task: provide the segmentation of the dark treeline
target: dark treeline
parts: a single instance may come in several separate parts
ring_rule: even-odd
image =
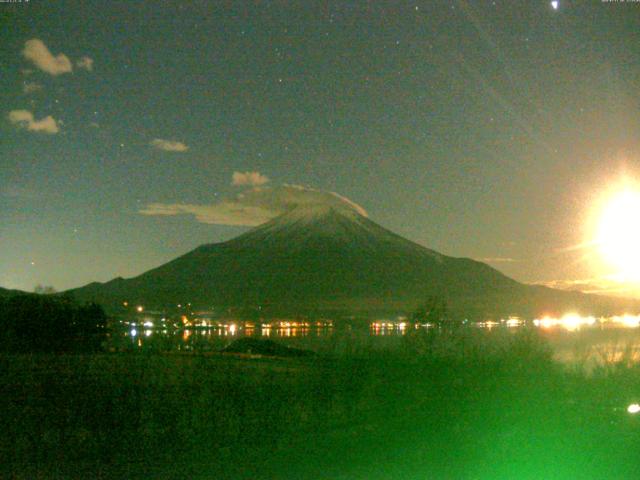
[[[441,326],[447,325],[451,326],[455,325],[453,318],[451,318],[448,312],[448,305],[445,299],[441,296],[433,295],[435,296],[430,296],[408,317],[412,322],[421,323],[430,323],[434,325]]]
[[[103,308],[96,304],[79,304],[72,297],[32,294],[22,294],[0,299],[0,350],[7,352],[37,352],[94,351],[99,349],[104,338],[107,318]]]

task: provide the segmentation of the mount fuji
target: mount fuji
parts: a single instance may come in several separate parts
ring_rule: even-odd
[[[264,316],[345,313],[363,315],[409,312],[431,295],[445,299],[452,314],[473,318],[485,318],[506,315],[531,315],[561,313],[569,309],[592,314],[601,314],[620,311],[632,301],[564,291],[519,283],[487,265],[471,259],[450,257],[416,244],[384,228],[350,208],[301,205],[229,241],[203,245],[165,264],[129,279],[118,278],[105,283],[93,283],[69,292],[81,300],[97,301],[109,309],[126,302],[152,308],[169,308],[188,303],[200,308],[259,309]]]

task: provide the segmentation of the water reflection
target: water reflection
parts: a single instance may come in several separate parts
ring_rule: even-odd
[[[579,329],[584,326],[593,326],[596,322],[595,317],[591,316],[583,317],[577,314],[569,313],[560,318],[554,318],[547,316],[540,319],[534,319],[533,324],[537,327],[548,329],[554,327],[560,326],[569,331],[574,331]]]
[[[304,321],[247,322],[239,321],[214,322],[210,320],[199,321],[197,326],[171,328],[164,322],[156,322],[153,328],[145,326],[145,322],[123,322],[122,329],[112,335],[108,346],[109,350],[194,351],[218,351],[237,338],[246,336],[272,339],[292,346],[319,351],[333,351],[340,342],[351,345],[354,341],[366,348],[395,348],[409,331],[426,330],[438,332],[441,327],[427,323],[412,323],[403,318],[391,319],[380,319],[369,323],[335,324],[331,321],[310,322]],[[496,332],[514,332],[521,328],[535,327],[552,347],[556,359],[563,362],[587,364],[640,363],[640,315],[623,315],[605,318],[598,318],[570,313],[559,317],[544,316],[530,321],[516,317],[478,322],[462,322],[457,328],[478,329],[492,335]]]
[[[614,327],[635,328],[640,327],[640,315],[631,315],[627,314],[618,316],[596,318],[592,316],[581,316],[577,314],[569,313],[560,318],[556,318],[547,316],[533,320],[533,324],[537,327],[548,329],[555,327],[561,327],[569,331],[576,331],[583,327],[591,327],[597,325],[607,327]]]
[[[403,335],[407,333],[410,324],[405,321],[401,321],[397,322],[384,320],[385,321],[375,321],[370,324],[370,331],[371,335],[376,336]],[[428,328],[432,326],[429,324],[413,324],[413,328],[417,329],[422,328]]]
[[[190,326],[186,328],[146,328],[142,330],[135,325],[143,325],[142,322],[121,322],[122,328],[117,328],[110,337],[107,348],[112,351],[119,351],[135,349],[154,351],[184,350],[189,351],[216,351],[227,345],[236,338],[243,337],[257,337],[272,338],[285,343],[298,342],[306,342],[300,347],[313,349],[319,342],[329,339],[333,331],[333,322],[299,322],[285,321],[269,323],[234,321],[232,322],[198,322],[197,327]]]

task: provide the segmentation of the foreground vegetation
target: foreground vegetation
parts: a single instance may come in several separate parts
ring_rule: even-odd
[[[462,479],[617,479],[636,478],[640,467],[640,419],[626,412],[626,407],[640,396],[640,368],[624,366],[595,369],[588,374],[577,370],[568,371],[553,362],[547,348],[532,331],[486,336],[480,331],[412,333],[396,351],[375,351],[357,346],[312,358],[274,359],[222,355],[146,354],[3,354],[0,358],[0,387],[4,413],[0,418],[0,478],[129,478]]]
[[[105,340],[107,317],[102,307],[94,303],[82,304],[76,302],[72,297],[21,293],[0,298],[0,351],[9,352],[85,352],[98,351]]]

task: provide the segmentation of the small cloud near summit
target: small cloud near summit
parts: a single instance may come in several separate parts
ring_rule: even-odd
[[[329,206],[337,208],[348,208],[365,217],[369,215],[363,207],[344,196],[332,191],[325,191],[306,186],[294,184],[284,184],[283,187],[296,190],[303,194],[297,198],[294,206],[301,204],[315,204]]]
[[[209,224],[246,226],[256,226],[299,206],[323,206],[354,211],[360,215],[367,216],[367,212],[359,205],[345,197],[334,192],[330,192],[297,185],[285,185],[275,187],[254,186],[232,197],[221,200],[215,203],[202,205],[177,203],[173,204],[151,203],[138,212],[142,214],[156,216],[171,216],[185,214],[193,215],[198,222]]]
[[[187,145],[181,142],[156,138],[150,142],[150,145],[155,148],[160,150],[174,152],[186,152],[189,148]]]
[[[239,172],[235,171],[232,176],[232,185],[237,186],[258,186],[263,185],[269,182],[269,178],[256,171],[249,172]]]
[[[55,76],[72,72],[73,67],[71,62],[67,56],[61,53],[56,56],[53,55],[42,41],[38,39],[32,39],[25,42],[24,48],[22,52],[24,57],[33,63],[36,67],[45,72]]]

